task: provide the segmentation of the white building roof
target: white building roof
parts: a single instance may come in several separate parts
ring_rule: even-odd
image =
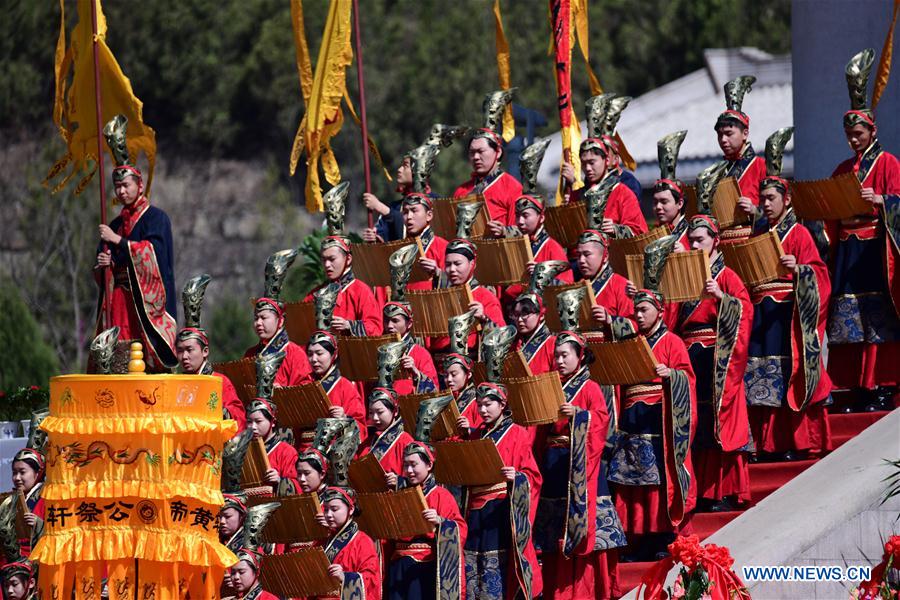
[[[734,48],[730,49],[708,49],[704,51],[705,67],[635,98],[624,111],[617,130],[637,164],[636,175],[643,185],[650,185],[659,175],[657,160],[657,140],[667,134],[682,129],[689,131],[679,153],[678,174],[681,179],[691,182],[699,171],[721,157],[714,129],[716,117],[726,108],[723,87],[726,82],[739,75],[753,75],[758,79],[744,99],[743,111],[751,117],[751,141],[758,153],[763,153],[766,138],[778,128],[793,125],[791,55],[773,56],[755,48]],[[551,136],[552,141],[546,153],[539,178],[540,184],[550,189],[554,188],[559,177],[560,137],[558,132]],[[786,148],[784,171],[789,175],[793,169],[792,140]]]

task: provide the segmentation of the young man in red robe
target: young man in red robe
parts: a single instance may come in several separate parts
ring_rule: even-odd
[[[323,240],[320,253],[324,271],[327,280],[323,285],[309,293],[303,300],[312,303],[320,289],[333,283],[340,285],[334,308],[331,329],[337,333],[358,336],[375,336],[381,333],[381,316],[380,306],[371,287],[354,276],[352,269],[352,253],[347,239],[341,236],[328,236]]]
[[[244,358],[264,356],[283,351],[286,355],[275,377],[275,385],[281,387],[298,385],[312,381],[311,369],[304,349],[290,340],[285,327],[285,315],[284,306],[279,298],[282,285],[286,272],[296,257],[298,251],[292,249],[279,251],[267,259],[265,295],[256,301],[254,315],[254,330],[259,339],[259,343],[245,351]]]
[[[214,375],[222,379],[222,406],[224,419],[233,419],[238,423],[238,435],[246,428],[246,418],[245,409],[230,379],[223,374],[214,371],[209,361],[209,340],[206,330],[200,326],[200,318],[203,296],[210,279],[208,275],[202,275],[190,279],[185,285],[182,296],[184,305],[185,327],[179,331],[176,340],[176,355],[182,370],[186,374]]]
[[[460,416],[457,421],[457,428],[460,434],[465,437],[471,429],[477,429],[481,424],[481,419],[477,409],[476,396],[476,388],[473,381],[473,371],[474,365],[471,357],[457,353],[449,353],[444,359],[444,372],[447,388],[453,393]]]
[[[599,331],[599,335],[592,331],[590,337],[615,337],[614,333],[626,326],[634,312],[632,300],[627,293],[628,280],[613,272],[608,261],[608,248],[609,240],[605,233],[594,230],[586,230],[580,235],[576,249],[576,264],[582,279],[590,281],[596,302],[592,309],[592,315]]]
[[[484,128],[476,129],[468,144],[468,159],[472,169],[471,178],[456,189],[453,194],[454,198],[475,194],[483,194],[490,221],[505,226],[515,226],[515,202],[522,194],[522,186],[517,179],[501,170],[504,142],[497,129],[501,126],[503,111],[511,99],[511,91],[498,90],[487,96],[483,104]]]
[[[434,278],[443,270],[447,244],[447,240],[435,234],[430,224],[433,218],[433,198],[420,193],[410,193],[403,199],[402,210],[408,239],[418,238],[425,255],[419,259],[419,263],[423,270]],[[433,289],[434,285],[433,279],[428,281],[412,282],[407,285],[407,290],[426,290]]]
[[[439,382],[436,368],[431,355],[425,348],[417,343],[412,335],[412,323],[413,317],[411,308],[407,302],[388,302],[384,308],[383,313],[384,333],[401,335],[401,341],[406,344],[406,351],[401,361],[401,367],[413,376],[410,378],[394,380],[392,386],[397,395],[405,395],[415,393],[426,393],[437,389]]]
[[[780,176],[783,149],[794,128],[785,128],[774,133],[766,143],[767,176],[760,184],[760,205],[766,220],[755,225],[755,236],[775,232],[785,253],[780,260],[786,272],[779,280],[748,288],[754,307],[753,324],[749,344],[747,370],[744,376],[752,435],[758,456],[783,460],[802,458],[807,454],[820,455],[831,448],[827,415],[823,402],[830,397],[831,383],[823,362],[824,338],[831,287],[827,267],[821,258],[811,234],[798,220],[791,206],[790,183]]]
[[[99,290],[96,334],[118,325],[120,340],[141,340],[148,372],[166,372],[178,365],[174,350],[177,328],[177,300],[175,288],[173,243],[170,219],[164,211],[152,205],[145,195],[141,171],[130,162],[126,145],[126,118],[119,114],[105,126],[104,133],[116,164],[112,176],[116,198],[122,205],[121,213],[109,225],[99,224],[100,241],[94,273]],[[103,275],[106,268],[113,269],[108,289]]]
[[[685,184],[676,177],[677,156],[681,145],[688,131],[678,131],[664,137],[658,141],[659,164],[661,175],[656,181],[653,188],[653,211],[657,220],[657,225],[665,227],[669,234],[676,236],[677,242],[686,250],[690,250],[690,243],[687,236],[688,223],[685,217]]]
[[[307,355],[312,371],[313,378],[321,384],[332,405],[329,410],[329,416],[333,418],[349,417],[355,420],[359,430],[359,442],[364,442],[367,436],[366,413],[360,393],[360,387],[341,375],[338,364],[338,346],[336,338],[328,331],[315,331],[307,344]],[[299,436],[298,445],[301,451],[307,448],[313,441],[315,431],[305,431]]]
[[[298,453],[294,447],[285,441],[275,427],[277,414],[275,405],[268,398],[256,398],[247,407],[248,428],[252,431],[254,438],[262,439],[265,445],[270,465],[270,469],[266,472],[266,481],[272,488],[274,495],[286,486],[300,487],[296,482],[297,477],[296,464]]]
[[[607,477],[612,484],[616,507],[629,543],[629,555],[638,560],[656,560],[674,538],[686,516],[695,506],[697,492],[691,457],[691,440],[694,434],[697,416],[694,375],[685,345],[679,337],[668,330],[663,320],[664,302],[662,295],[653,290],[639,290],[635,296],[635,319],[639,333],[646,337],[656,361],[656,379],[640,384],[624,387],[618,422],[619,432],[615,439]]]
[[[545,308],[540,295],[533,292],[527,292],[518,296],[512,308],[510,317],[517,330],[517,336],[513,350],[521,350],[531,370],[532,374],[537,375],[553,370],[555,366],[554,353],[556,338],[550,331],[544,318]]]
[[[695,215],[689,223],[689,238],[694,250],[703,250],[709,255],[712,277],[706,282],[704,298],[698,301],[685,302],[678,308],[676,329],[686,345],[697,381],[696,390],[699,417],[692,452],[702,510],[728,511],[750,502],[749,453],[752,449],[743,376],[746,370],[751,327],[753,320],[753,306],[746,288],[738,275],[724,264],[724,256],[718,251],[719,231],[717,220],[707,215]]]
[[[751,219],[756,216],[759,196],[759,184],[765,176],[765,163],[762,157],[757,156],[749,140],[750,128],[750,117],[741,110],[744,96],[756,80],[753,76],[740,76],[724,84],[724,88],[727,110],[720,114],[716,122],[715,127],[718,143],[724,155],[724,177],[733,177],[737,179],[741,194],[738,205]],[[745,241],[750,235],[751,229],[749,225],[734,225],[722,232],[722,243]]]
[[[893,203],[884,201],[887,196],[900,194],[900,161],[882,148],[877,138],[877,128],[873,112],[867,105],[866,87],[875,52],[869,48],[853,57],[846,69],[851,98],[851,110],[845,113],[843,121],[845,134],[854,156],[841,163],[834,171],[833,176],[850,173],[855,175],[862,189],[862,198],[872,205],[870,212],[839,221],[826,221],[831,256],[830,263],[832,286],[831,313],[828,326],[829,350],[828,371],[836,388],[858,390],[863,410],[893,409],[892,397],[900,380],[897,366],[900,362],[900,278],[897,266],[900,259],[900,222]]]

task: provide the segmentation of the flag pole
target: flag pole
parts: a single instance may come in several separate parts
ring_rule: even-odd
[[[107,220],[104,158],[103,160],[102,123],[102,104],[98,47],[98,17],[97,4],[99,0],[91,0],[91,21],[92,27],[93,69],[94,82],[97,136],[97,162],[99,178],[100,208],[100,218],[101,224],[106,224]],[[112,327],[111,302],[112,272],[111,268],[104,268],[104,288],[106,292],[106,300],[104,309],[105,327]]]
[[[371,176],[369,154],[366,103],[365,97],[363,65],[362,44],[360,30],[359,0],[353,0],[354,29],[358,86],[359,91],[360,113],[361,130],[363,151],[363,162],[366,193],[371,193]],[[374,217],[372,209],[367,211],[368,228],[374,227]]]

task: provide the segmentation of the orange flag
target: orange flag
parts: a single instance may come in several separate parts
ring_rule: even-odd
[[[500,6],[500,0],[495,0],[493,10],[495,22],[496,56],[498,71],[498,76],[501,89],[508,90],[511,86],[510,63],[510,54],[508,42],[504,31]],[[502,127],[502,138],[508,143],[515,135],[515,126],[513,114],[512,103],[509,103],[504,111]]]
[[[891,68],[893,47],[893,39],[894,31],[900,9],[900,0],[895,0],[894,4],[892,21],[882,50],[875,81],[872,103],[872,109],[876,108],[882,94],[888,82]]]

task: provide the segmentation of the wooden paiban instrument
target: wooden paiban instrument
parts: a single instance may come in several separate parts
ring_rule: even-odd
[[[785,277],[790,272],[781,263],[780,258],[784,253],[779,237],[773,230],[764,234],[753,237],[743,242],[728,244],[721,244],[719,248],[723,254],[725,264],[736,272],[747,287],[750,288]]]
[[[253,400],[256,381],[256,367],[254,358],[245,358],[238,360],[213,364],[214,371],[224,374],[232,383],[239,398],[245,407]],[[250,385],[251,390],[246,389]]]
[[[663,268],[660,283],[660,290],[665,298],[666,302],[680,302],[697,300],[704,296],[705,283],[712,276],[708,257],[703,250],[695,250],[685,252],[673,252],[669,255]],[[628,279],[632,281],[638,289],[643,288],[643,256],[627,256]]]
[[[657,361],[645,337],[639,335],[622,341],[606,342],[588,341],[588,348],[594,353],[594,360],[589,367],[592,379],[603,385],[633,385],[648,382],[657,378],[655,371]]]
[[[14,501],[16,502],[15,527],[17,538],[30,540],[32,535],[32,527],[28,525],[24,518],[25,514],[29,512],[26,501],[24,492],[16,489]]]
[[[318,419],[328,417],[332,405],[320,382],[316,381],[311,383],[294,386],[275,388],[273,394],[273,400],[277,406],[279,425],[297,430],[312,429],[316,426]]]
[[[285,328],[290,339],[301,346],[305,346],[312,334],[316,330],[315,305],[311,300],[310,302],[290,302],[285,304]]]
[[[580,287],[586,287],[586,292],[581,304],[578,324],[581,331],[589,331],[598,329],[598,325],[593,319],[591,311],[596,299],[590,282],[585,280],[569,284],[548,286],[544,288],[544,303],[546,308],[545,315],[546,322],[551,331],[558,332],[562,330],[562,326],[559,317],[557,298],[562,292]]]
[[[261,562],[260,575],[261,584],[265,590],[278,596],[287,598],[292,597],[302,598],[311,597],[340,597],[341,582],[327,573],[331,565],[322,547],[316,546],[281,555],[264,555]]]
[[[631,238],[614,239],[610,239],[609,252],[609,262],[612,269],[615,273],[627,277],[628,275],[626,257],[632,255],[643,256],[644,248],[651,242],[668,235],[668,230],[664,227],[655,227],[647,232]]]
[[[372,493],[358,493],[357,502],[360,509],[357,521],[361,529],[375,539],[386,539],[395,540],[428,534],[434,531],[434,526],[423,518],[422,513],[428,506],[420,485],[395,491]]]
[[[737,203],[742,194],[737,179],[733,177],[726,177],[719,182],[713,195],[711,206],[711,213],[718,221],[721,228],[750,223],[750,216],[741,209]],[[697,213],[697,199],[695,186],[686,186],[685,193],[685,213],[688,218]]]
[[[432,290],[407,290],[407,297],[415,317],[413,321],[413,331],[417,336],[434,337],[443,337],[448,336],[448,319],[453,316],[460,315],[468,311],[469,304],[473,301],[472,293],[468,283],[464,285]]]
[[[580,236],[587,226],[587,215],[584,201],[571,202],[558,206],[548,206],[545,210],[545,226],[551,237],[568,249],[575,247]]]
[[[499,484],[505,481],[501,471],[504,464],[493,441],[489,439],[481,439],[469,441],[442,441],[434,444],[436,458],[434,472],[437,481],[446,485],[477,486]]]
[[[413,394],[398,396],[399,413],[403,419],[406,431],[415,432],[419,407],[423,400],[448,395],[448,391],[437,391],[426,394]],[[457,434],[456,422],[460,415],[455,399],[444,408],[435,420],[431,432],[431,441],[440,441]]]
[[[391,276],[389,258],[396,251],[412,243],[417,245],[420,257],[426,256],[420,239],[417,237],[413,239],[405,239],[384,243],[371,243],[350,244],[353,257],[353,272],[356,278],[373,287],[389,287],[391,283]],[[410,283],[431,280],[430,276],[415,261],[408,282]]]
[[[329,530],[318,523],[315,518],[317,514],[322,514],[321,506],[317,493],[312,493],[278,497],[277,501],[282,504],[271,515],[262,533],[262,539],[268,543],[280,543],[303,542],[326,539],[330,536]]]
[[[461,203],[479,202],[485,202],[484,196],[480,194],[472,194],[457,198],[439,198],[434,200],[433,218],[431,224],[432,229],[436,235],[448,240],[456,239],[457,234],[456,206]],[[471,238],[483,237],[487,230],[487,222],[490,220],[486,202],[481,207],[476,217],[471,230]]]
[[[487,285],[508,285],[521,282],[527,277],[527,264],[533,260],[531,245],[527,237],[523,237],[493,239],[489,238],[478,239],[474,241],[477,248],[477,276],[480,283]]]
[[[533,374],[527,361],[520,349],[509,353],[505,359],[503,365],[503,378],[517,377],[520,378],[529,377]],[[486,381],[486,364],[482,361],[476,361],[473,366],[473,381],[476,385]]]
[[[341,335],[337,337],[341,374],[348,379],[355,382],[366,381],[374,381],[378,379],[377,365],[378,359],[378,347],[386,343],[400,341],[400,336],[396,334],[388,334],[383,336],[361,337]]]
[[[559,407],[566,401],[559,377],[559,373],[554,370],[531,377],[517,378],[504,378],[503,383],[507,386],[508,392],[509,405],[514,422],[523,426],[539,425],[556,422],[559,418]]]
[[[795,212],[799,218],[810,220],[830,220],[845,219],[860,215],[872,214],[873,206],[861,198],[861,185],[854,173],[846,173],[832,178],[810,181],[797,181],[792,184],[792,203]]]
[[[359,493],[365,493],[384,492],[389,491],[385,477],[386,474],[379,461],[374,454],[369,453],[362,457],[351,462],[348,469],[349,478],[352,488]]]
[[[241,476],[241,488],[246,491],[248,495],[271,495],[273,486],[267,482],[265,478],[266,472],[271,468],[264,442],[261,438],[253,438],[249,443],[242,467]]]

